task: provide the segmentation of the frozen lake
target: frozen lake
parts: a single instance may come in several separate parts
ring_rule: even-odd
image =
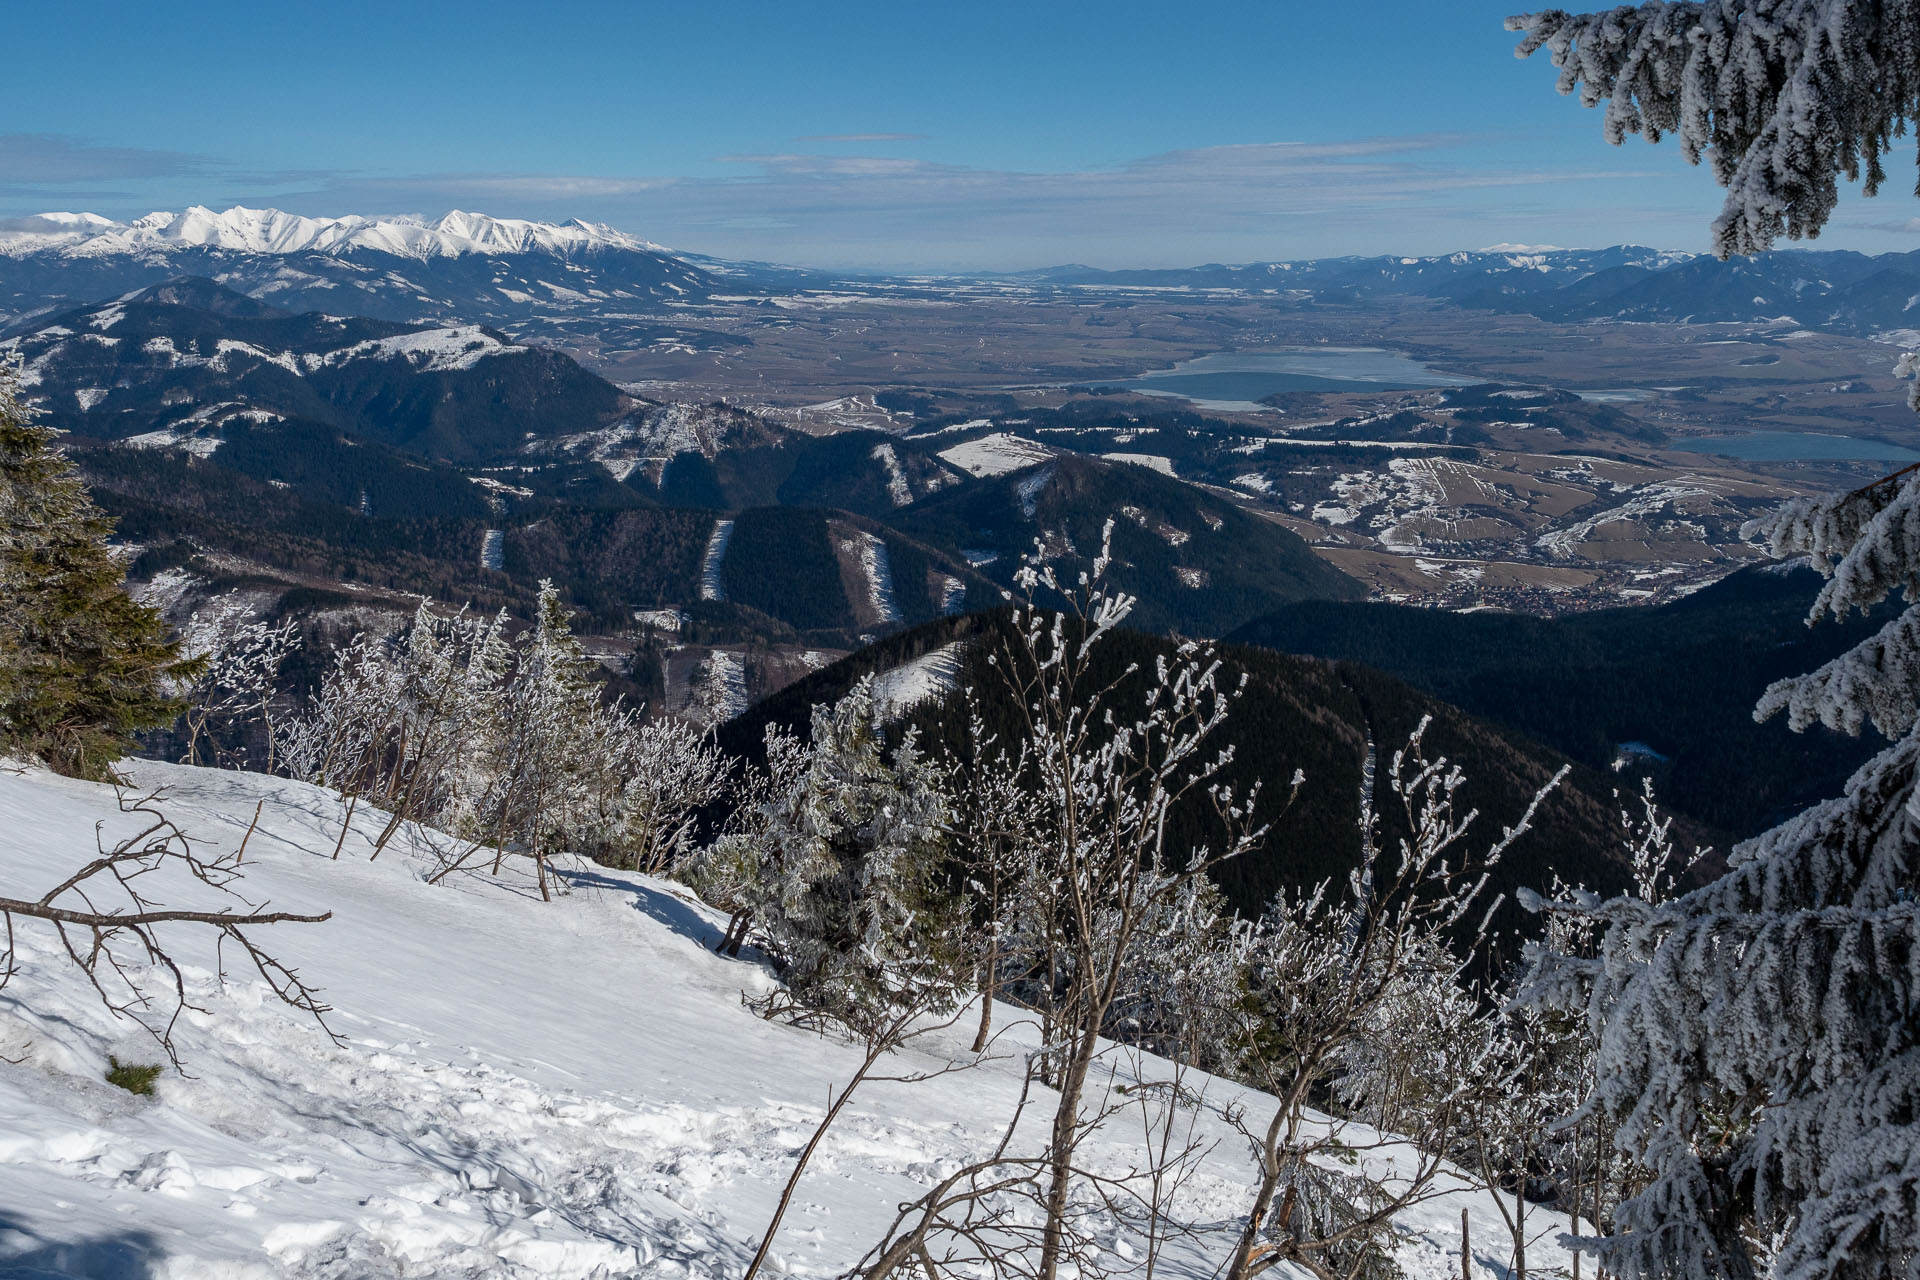
[[[1210,354],[1118,384],[1133,391],[1186,398],[1202,408],[1261,409],[1260,398],[1282,392],[1297,391],[1327,392],[1412,389],[1464,385],[1473,379],[1444,373],[1406,355],[1378,348],[1314,347],[1262,352],[1224,352]]]
[[[1675,442],[1668,447],[1681,451],[1706,453],[1752,461],[1833,461],[1846,460],[1903,462],[1920,461],[1920,451],[1871,439],[1813,433],[1762,431],[1729,436],[1697,438]]]

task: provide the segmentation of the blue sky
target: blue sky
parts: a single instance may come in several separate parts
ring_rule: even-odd
[[[1425,254],[1502,242],[1702,248],[1720,192],[1670,144],[1605,146],[1596,113],[1556,94],[1545,58],[1517,62],[1502,23],[1514,0],[1129,4],[704,3],[226,4],[206,0],[189,7],[125,3],[20,6],[10,10],[8,75],[0,80],[0,218],[71,208],[122,217],[189,204],[274,206],[308,214],[439,213],[455,207],[507,216],[604,221],[682,250],[845,268],[1014,268],[1065,262],[1154,266],[1369,253]],[[1846,201],[1821,245],[1882,250],[1920,247],[1920,209],[1895,180],[1881,199]]]

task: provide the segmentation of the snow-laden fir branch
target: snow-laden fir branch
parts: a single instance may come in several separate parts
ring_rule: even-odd
[[[1866,195],[1875,194],[1887,177],[1881,160],[1920,112],[1920,8],[1904,0],[1695,0],[1624,6],[1578,16],[1556,8],[1509,18],[1508,28],[1524,33],[1516,54],[1524,58],[1543,48],[1559,71],[1557,89],[1591,107],[1605,105],[1603,132],[1612,144],[1635,132],[1653,141],[1673,133],[1690,162],[1706,158],[1728,197],[1712,228],[1712,247],[1719,256],[1761,253],[1783,235],[1794,238],[1818,236],[1837,204],[1839,178],[1861,182]]]

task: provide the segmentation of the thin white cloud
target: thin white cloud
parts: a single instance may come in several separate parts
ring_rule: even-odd
[[[805,143],[899,143],[925,140],[926,135],[915,133],[876,132],[801,136],[793,141]]]
[[[207,158],[178,152],[102,145],[91,140],[56,134],[0,133],[0,184],[16,188],[42,184],[71,184],[124,181],[207,172],[216,166]]]
[[[1903,234],[1920,233],[1920,217],[1883,221],[1871,221],[1849,220],[1843,225],[1858,229]]]
[[[771,173],[826,175],[857,177],[865,176],[912,175],[944,171],[946,167],[908,158],[804,154],[725,155],[716,161],[723,164],[759,167]]]

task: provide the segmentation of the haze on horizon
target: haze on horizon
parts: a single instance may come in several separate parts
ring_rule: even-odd
[[[1502,23],[1515,0],[1350,5],[1220,2],[1185,6],[980,3],[957,11],[877,4],[687,6],[556,3],[537,9],[485,0],[449,12],[344,1],[314,12],[205,2],[188,22],[175,10],[115,0],[86,14],[41,5],[9,15],[19,57],[0,91],[0,220],[65,208],[125,219],[191,204],[268,206],[310,215],[479,212],[505,217],[596,220],[687,252],[847,269],[1014,269],[1064,263],[1150,267],[1379,253],[1430,254],[1503,243],[1702,249],[1719,190],[1671,146],[1605,145],[1598,114],[1553,93],[1555,71],[1542,55],[1520,63]],[[1920,225],[1899,201],[1854,199],[1815,246],[1886,252],[1920,247]]]

